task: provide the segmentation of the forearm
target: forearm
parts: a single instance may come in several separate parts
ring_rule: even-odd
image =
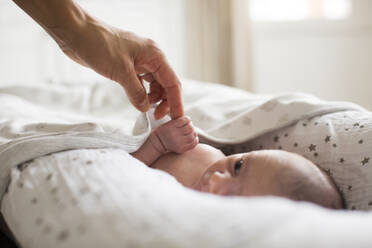
[[[70,26],[75,26],[80,20],[84,19],[84,13],[80,7],[71,0],[12,0],[21,8],[36,21],[41,25],[48,28],[52,27],[63,26],[69,27]]]
[[[80,31],[87,23],[91,17],[85,13],[83,9],[71,0],[12,0],[21,8],[38,23],[59,43],[62,42],[68,43],[73,41]]]
[[[157,136],[156,132],[152,132],[151,134],[144,144],[135,152],[131,154],[133,156],[144,163],[150,167],[158,158],[167,152],[162,143],[161,142],[160,138]]]

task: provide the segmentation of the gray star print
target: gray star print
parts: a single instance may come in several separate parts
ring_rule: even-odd
[[[365,157],[364,160],[361,161],[362,165],[364,165],[368,163],[369,163],[370,158],[369,157]]]
[[[311,151],[315,151],[316,149],[316,145],[312,144],[309,146],[309,150]]]

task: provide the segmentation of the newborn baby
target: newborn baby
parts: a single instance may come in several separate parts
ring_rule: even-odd
[[[140,149],[131,154],[135,157],[151,167],[165,171],[174,176],[179,182],[185,186],[199,191],[228,196],[275,196],[284,197],[298,201],[308,201],[329,208],[338,209],[343,208],[343,201],[335,186],[326,174],[310,161],[296,154],[278,150],[264,150],[226,156],[219,150],[211,146],[199,144],[197,135],[188,117],[182,117],[166,123],[154,130]]]

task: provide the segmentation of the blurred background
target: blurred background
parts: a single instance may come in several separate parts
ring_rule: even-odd
[[[226,84],[238,87],[252,92],[269,93],[296,91],[307,92],[328,100],[337,100],[352,101],[372,110],[372,63],[372,0],[366,0],[131,0],[75,0],[92,14],[108,23],[155,40],[166,54],[169,61],[180,77]],[[54,41],[30,18],[10,0],[0,0],[0,84],[51,82],[61,82],[97,81],[98,75],[68,59],[58,48]]]

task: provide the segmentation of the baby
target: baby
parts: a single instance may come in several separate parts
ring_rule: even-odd
[[[335,186],[326,174],[310,161],[296,154],[278,150],[264,150],[226,156],[219,150],[211,146],[199,144],[197,135],[189,118],[185,116],[175,120],[171,120],[155,129],[144,144],[132,155],[150,167],[166,171],[175,177],[179,182],[185,186],[199,191],[228,196],[275,196],[284,197],[298,201],[308,201],[328,208],[339,209],[344,207],[342,199]]]

